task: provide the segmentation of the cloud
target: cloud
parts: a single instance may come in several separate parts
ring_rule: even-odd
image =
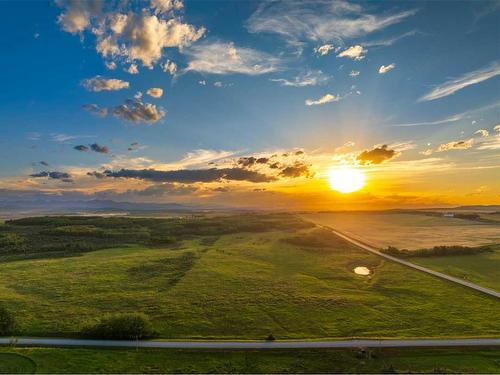
[[[237,73],[251,75],[258,75],[273,72],[279,69],[281,60],[266,53],[249,48],[237,47],[232,43],[227,43],[215,41],[194,45],[184,51],[188,58],[188,65],[184,71],[196,71],[201,73],[218,74],[232,74]]]
[[[477,149],[480,150],[500,150],[500,134],[496,134],[494,135],[489,137],[485,139],[484,138],[479,141]]]
[[[59,6],[64,8],[64,10],[58,17],[57,21],[60,24],[64,31],[74,34],[81,33],[90,26],[91,20],[94,17],[100,14],[102,9],[102,1],[68,0],[59,0],[55,2]]]
[[[113,61],[108,61],[110,62],[105,62],[105,65],[108,70],[115,70],[117,68],[117,64]]]
[[[205,183],[225,180],[246,181],[255,183],[266,182],[270,182],[277,179],[272,176],[268,176],[262,173],[242,168],[211,168],[209,169],[187,169],[163,171],[159,170],[149,169],[138,170],[124,169],[117,171],[105,171],[104,173],[107,177],[122,178],[132,178],[158,182],[196,183],[200,182]]]
[[[349,74],[350,77],[355,77],[359,76],[360,72],[361,71],[358,71],[352,70]]]
[[[109,152],[109,150],[107,146],[102,146],[96,143],[94,143],[90,145],[91,150],[98,153],[108,154]]]
[[[471,85],[474,85],[494,77],[500,74],[500,63],[493,63],[486,67],[465,74],[455,79],[450,80],[438,85],[428,93],[418,99],[419,102],[435,100],[452,94]]]
[[[419,153],[425,156],[429,156],[433,154],[433,150],[431,149],[427,149],[425,150],[424,150],[420,152]]]
[[[65,142],[76,139],[81,138],[90,138],[94,136],[86,135],[69,135],[61,133],[52,133],[51,136],[52,141],[59,142]]]
[[[182,21],[174,12],[182,9],[182,1],[153,0],[150,8],[144,7],[139,8],[124,2],[118,6],[118,10],[110,10],[116,3],[99,1],[65,1],[61,0],[56,3],[64,9],[58,20],[64,30],[74,34],[89,31],[96,37],[96,51],[108,60],[119,60],[124,63],[142,62],[142,65],[150,68],[161,59],[164,48],[183,48],[200,39],[205,33],[205,28],[201,27],[198,28]]]
[[[49,166],[49,163],[45,161],[40,161],[39,164],[43,166]]]
[[[86,79],[82,81],[82,84],[87,90],[96,92],[105,91],[112,91],[124,89],[129,88],[129,82],[118,79],[108,79],[101,76],[97,76],[90,79]]]
[[[177,71],[177,66],[175,62],[168,60],[167,61],[167,62],[162,65],[162,69],[163,71],[172,75],[175,75]]]
[[[337,57],[347,57],[356,60],[362,60],[367,52],[367,50],[363,47],[360,45],[356,45],[350,47],[343,51],[338,54]]]
[[[367,13],[361,5],[344,1],[275,1],[261,3],[258,8],[247,21],[247,29],[253,33],[273,33],[283,36],[291,45],[297,45],[307,42],[335,42],[342,43],[344,39],[358,38],[397,23],[414,14],[414,10],[394,13],[377,15]]]
[[[335,152],[341,153],[345,152],[349,149],[355,146],[355,142],[351,141],[348,141],[343,144],[343,145],[336,148],[335,147]]]
[[[328,103],[339,101],[341,99],[340,96],[331,94],[327,94],[316,100],[310,99],[306,99],[305,102],[306,106],[321,105]]]
[[[398,155],[397,151],[393,149],[389,149],[387,144],[373,149],[368,151],[366,150],[359,154],[356,158],[361,164],[380,164],[384,162],[393,158]]]
[[[43,171],[42,172],[31,174],[30,177],[35,178],[42,178],[46,177],[50,179],[53,179],[60,180],[64,182],[72,182],[71,177],[71,175],[65,172],[51,171],[53,172]]]
[[[474,140],[472,137],[471,139],[467,140],[454,141],[439,145],[439,146],[436,151],[437,152],[442,152],[452,150],[464,150],[469,149],[473,146]]]
[[[161,108],[156,107],[154,104],[144,103],[138,100],[132,100],[128,99],[124,104],[117,106],[112,109],[112,112],[115,117],[123,119],[131,122],[138,123],[142,122],[147,124],[151,124],[156,122],[163,118],[167,113]]]
[[[436,125],[458,121],[462,119],[463,119],[466,113],[459,113],[461,114],[456,114],[446,118],[439,120],[433,121],[429,121],[410,123],[406,123],[389,125],[389,126],[396,127],[408,127],[417,126]]]
[[[73,147],[76,150],[82,152],[86,152],[90,149],[87,146],[83,145],[77,145]]]
[[[392,63],[386,66],[384,65],[380,66],[379,70],[378,71],[379,74],[384,74],[392,70],[396,67],[396,64],[394,63]]]
[[[321,85],[329,81],[331,77],[325,74],[320,70],[315,71],[309,71],[305,73],[299,75],[290,80],[282,78],[276,79],[270,79],[271,81],[276,82],[283,86],[300,87]]]
[[[418,31],[414,30],[405,33],[401,35],[395,37],[384,39],[365,42],[361,42],[362,45],[366,47],[390,46],[402,39],[407,37],[416,35]]]
[[[108,114],[108,110],[109,109],[100,107],[96,104],[85,104],[84,106],[83,104],[83,108],[89,112],[100,117],[106,117]]]
[[[156,98],[160,98],[163,94],[163,89],[159,88],[151,88],[146,91],[146,93],[150,96]]]
[[[482,137],[488,137],[489,135],[489,134],[488,130],[484,129],[480,129],[473,133],[476,134],[477,134],[481,136]]]
[[[294,165],[287,166],[282,169],[280,173],[280,176],[288,178],[309,177],[311,176],[311,173],[309,169],[309,166],[303,162],[299,161],[298,161],[293,164]]]
[[[130,74],[138,74],[139,72],[138,68],[136,64],[131,64],[127,69],[126,71]]]
[[[325,44],[318,47],[314,48],[314,52],[318,55],[320,56],[324,56],[328,54],[331,51],[337,51],[339,47],[334,47],[334,45],[330,44]]]

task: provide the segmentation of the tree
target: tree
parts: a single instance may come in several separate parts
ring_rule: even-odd
[[[145,314],[139,313],[128,313],[126,314],[115,314],[103,318],[96,324],[85,329],[83,333],[87,336],[96,338],[109,339],[136,340],[153,337],[154,333],[151,322]]]
[[[15,321],[12,315],[9,311],[4,308],[0,306],[0,336],[4,336],[10,334],[13,330],[15,325]]]

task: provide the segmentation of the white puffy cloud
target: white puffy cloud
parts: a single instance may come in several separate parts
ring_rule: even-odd
[[[498,125],[495,125],[493,129],[495,130],[493,131],[500,132],[500,124],[496,124]]]
[[[88,79],[83,80],[82,83],[87,90],[96,92],[103,91],[114,91],[129,88],[129,82],[118,79],[108,79],[101,76],[95,76],[95,77]]]
[[[110,62],[105,62],[105,65],[107,69],[111,70],[115,70],[117,66],[115,62],[113,61],[108,61]]]
[[[182,9],[184,6],[183,2],[180,0],[151,0],[150,7],[154,10],[155,14],[167,13],[176,10]]]
[[[136,64],[132,64],[128,67],[127,72],[130,74],[138,74],[139,72],[138,68]]]
[[[271,81],[276,82],[283,86],[301,87],[318,85],[326,83],[331,77],[325,74],[320,70],[315,71],[309,71],[305,73],[299,75],[290,79],[281,78],[277,79],[271,79]]]
[[[384,65],[380,66],[379,70],[378,71],[379,74],[384,74],[392,70],[396,67],[396,64],[394,63],[392,63],[386,66]]]
[[[360,73],[360,71],[358,71],[352,70],[349,74],[350,77],[357,77]]]
[[[468,149],[472,147],[474,143],[474,139],[472,138],[467,140],[453,141],[443,144],[439,145],[438,149],[435,151],[439,152],[442,152],[452,150],[463,150]]]
[[[449,80],[437,86],[425,95],[418,99],[418,101],[429,101],[438,99],[452,94],[471,85],[474,85],[494,77],[500,74],[500,64],[496,62],[486,67],[467,73],[455,79]]]
[[[360,45],[354,45],[356,46],[352,46],[345,50],[341,52],[336,56],[340,57],[347,57],[356,60],[362,60],[367,52],[365,48]]]
[[[145,66],[150,68],[161,59],[164,48],[183,48],[200,39],[205,34],[205,28],[201,27],[198,28],[182,21],[180,17],[174,15],[173,12],[182,9],[182,2],[178,0],[169,1],[165,0],[152,1],[151,8],[144,8],[139,11],[133,11],[133,7],[125,2],[119,6],[119,10],[110,10],[115,4],[111,2],[75,0],[71,1],[60,0],[57,4],[64,8],[59,18],[59,22],[64,30],[73,33],[82,33],[89,30],[96,37],[96,49],[106,60],[119,60],[124,63],[131,63],[139,61]]]
[[[340,96],[331,94],[327,94],[316,100],[311,99],[307,99],[304,103],[308,106],[318,105],[322,105],[328,103],[339,101],[341,98]]]
[[[162,65],[162,69],[163,71],[172,75],[175,75],[177,71],[177,66],[175,62],[170,60],[166,60],[168,61]]]
[[[477,134],[481,136],[482,137],[488,137],[489,135],[489,134],[488,130],[484,129],[480,129],[478,130],[473,134],[475,135]]]
[[[282,36],[292,45],[298,45],[307,41],[318,42],[328,42],[337,41],[342,44],[343,39],[360,37],[400,22],[406,18],[415,14],[416,10],[379,14],[369,14],[360,4],[343,1],[290,1],[283,1],[263,2],[252,15],[247,22],[247,27],[250,32],[257,33],[275,33]]]
[[[146,93],[150,96],[156,98],[160,98],[163,94],[163,89],[159,88],[151,88],[146,91]]]
[[[58,22],[65,31],[74,34],[81,33],[91,26],[92,19],[100,14],[102,10],[102,1],[71,0],[59,0],[55,3],[64,9],[62,13],[58,17]]]
[[[203,73],[218,74],[231,74],[236,73],[252,75],[258,75],[273,72],[279,69],[280,63],[279,59],[266,53],[249,48],[237,47],[232,43],[217,42],[197,44],[183,51],[188,57],[189,62],[186,71],[195,71]]]
[[[161,108],[156,107],[154,104],[148,103],[144,103],[138,100],[127,100],[126,103],[113,108],[112,112],[115,117],[123,119],[131,122],[138,123],[142,122],[147,124],[151,124],[157,122],[166,115],[166,112]]]
[[[217,88],[223,87],[223,83],[221,81],[217,81],[213,83],[214,88],[215,87],[219,87]]]
[[[198,83],[199,85],[206,86],[207,84],[206,80],[202,80],[198,81]]]
[[[339,47],[334,47],[334,45],[330,44],[325,44],[315,48],[314,51],[317,55],[324,56],[328,54],[331,50],[337,51]]]

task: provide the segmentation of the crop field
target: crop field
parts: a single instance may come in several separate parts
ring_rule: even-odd
[[[197,350],[154,350],[86,349],[74,348],[66,349],[33,347],[35,348],[0,348],[0,373],[183,373],[365,373],[382,373],[386,372],[419,373],[500,373],[500,366],[498,359],[500,353],[498,348],[471,348],[383,349],[371,350],[369,357],[360,355],[359,350],[341,349],[277,350],[260,351],[252,350]]]
[[[304,214],[303,217],[316,223],[332,227],[372,245],[381,248],[392,246],[403,249],[411,249],[431,248],[435,246],[448,245],[476,246],[500,243],[500,224],[490,223],[454,218],[427,215],[419,213],[412,214],[383,212],[375,213],[364,213],[328,213]]]
[[[252,214],[181,223],[164,219],[157,221],[121,221],[130,219],[112,219],[88,221],[85,226],[77,219],[70,223],[52,218],[6,223],[3,233],[14,231],[24,240],[25,248],[21,254],[9,254],[0,263],[0,286],[1,304],[15,315],[17,323],[15,335],[79,336],[83,327],[108,313],[125,312],[142,312],[149,316],[159,337],[170,339],[262,339],[271,333],[278,339],[308,339],[364,337],[491,337],[500,335],[500,325],[495,317],[500,315],[500,306],[496,300],[390,262],[353,247],[328,231],[317,228],[291,215],[259,216]],[[127,241],[134,242],[100,249],[99,236],[112,225],[114,233],[122,231],[118,227],[129,228]],[[48,240],[61,231],[53,249],[47,241],[43,252],[32,256],[37,244],[31,237]],[[83,238],[91,245],[82,249],[65,245],[72,239],[76,242]],[[369,276],[356,275],[352,270],[359,266],[369,268]]]

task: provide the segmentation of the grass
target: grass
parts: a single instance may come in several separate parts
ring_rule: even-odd
[[[435,246],[446,245],[476,246],[500,243],[500,225],[493,222],[488,224],[469,220],[436,216],[429,216],[424,214],[382,213],[323,213],[302,215],[303,217],[316,223],[333,227],[348,234],[361,239],[368,243],[377,247],[384,248],[391,246],[403,249],[412,249],[431,248]]]
[[[477,254],[470,256],[466,255],[458,256],[436,257],[423,257],[411,258],[411,261],[418,264],[444,273],[453,276],[467,280],[483,286],[491,288],[500,291],[500,247],[497,247],[496,251]]]
[[[359,350],[341,349],[277,350],[260,351],[254,350],[152,350],[90,349],[72,348],[0,348],[0,373],[32,373],[36,367],[36,373],[380,373],[387,372],[391,369],[398,372],[429,373],[500,373],[499,348],[429,348],[379,349],[371,351],[371,359],[366,355],[360,355]],[[1,361],[8,357],[8,362]]]
[[[423,337],[498,336],[500,332],[498,321],[500,306],[496,300],[393,263],[352,247],[327,232],[310,229],[292,229],[284,223],[284,229],[255,233],[242,232],[185,239],[175,246],[161,247],[128,246],[85,253],[74,257],[26,260],[16,260],[0,263],[0,293],[3,305],[14,313],[18,322],[16,335],[63,336],[77,336],[83,326],[107,313],[122,312],[142,312],[149,315],[160,337],[170,339],[262,339],[271,333],[278,339],[306,339],[360,337]],[[299,236],[327,236],[312,247],[296,241]],[[367,266],[373,272],[370,277],[353,274],[355,266]],[[244,216],[232,220],[246,220]]]

